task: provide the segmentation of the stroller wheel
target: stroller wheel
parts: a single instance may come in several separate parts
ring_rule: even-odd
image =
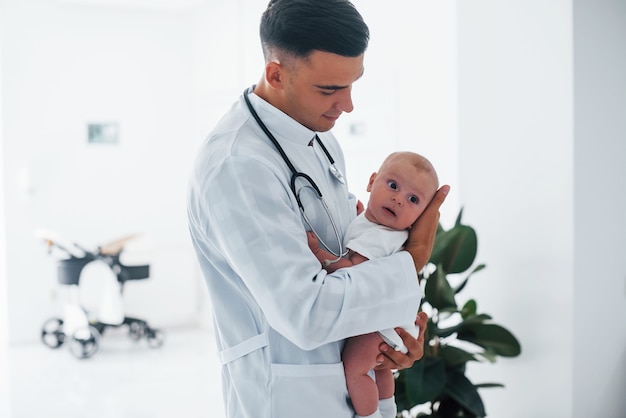
[[[157,330],[156,330],[151,329],[147,331],[146,337],[148,344],[151,348],[158,348],[162,346],[164,341],[164,338],[162,333]]]
[[[94,326],[90,326],[87,328],[82,328],[75,331],[70,342],[70,350],[74,356],[80,359],[85,359],[94,355],[99,348],[101,335],[99,331]]]
[[[132,340],[136,341],[139,341],[144,335],[146,331],[146,328],[142,323],[138,322],[131,322],[129,326],[129,336]]]
[[[59,348],[63,344],[65,339],[65,335],[63,331],[63,321],[58,318],[50,318],[43,324],[41,334],[41,339],[44,345],[50,348],[54,349]]]

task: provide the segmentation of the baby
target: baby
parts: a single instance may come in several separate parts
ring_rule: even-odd
[[[386,158],[377,173],[372,174],[367,187],[370,197],[367,207],[349,226],[344,237],[344,243],[349,252],[344,258],[338,259],[328,252],[320,248],[318,241],[313,233],[308,233],[309,246],[328,272],[355,265],[373,258],[384,257],[402,249],[408,237],[408,231],[427,206],[438,188],[438,177],[431,163],[421,155],[410,152],[395,152]],[[397,350],[406,351],[401,339],[392,328],[374,333],[349,338],[342,354],[348,391],[358,418],[392,418],[396,416],[396,407],[394,399],[394,379],[391,369],[375,369],[379,346],[383,340]],[[401,326],[416,338],[419,332],[414,323]],[[375,374],[375,381],[369,376],[372,369]]]

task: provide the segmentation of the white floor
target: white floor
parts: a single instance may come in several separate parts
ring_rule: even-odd
[[[142,418],[169,418],[183,416],[187,418],[224,418],[221,396],[219,367],[215,347],[210,331],[197,329],[181,330],[162,330],[165,337],[163,347],[155,349],[149,348],[145,340],[133,341],[120,330],[107,331],[102,338],[99,351],[91,358],[84,360],[76,359],[66,346],[53,350],[41,344],[9,346],[9,377],[11,418],[55,417],[74,418],[119,418],[123,417]]]

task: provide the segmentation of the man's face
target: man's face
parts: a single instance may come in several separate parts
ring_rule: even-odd
[[[363,55],[356,57],[346,57],[331,53],[319,51],[314,51],[307,60],[301,59],[284,68],[284,81],[281,93],[281,100],[280,109],[301,124],[314,131],[323,132],[330,130],[343,112],[351,112],[353,108],[351,94],[352,84],[363,74]]]

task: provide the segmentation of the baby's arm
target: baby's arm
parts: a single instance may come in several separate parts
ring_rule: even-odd
[[[341,257],[338,261],[336,256],[327,251],[322,249],[319,245],[318,239],[311,231],[307,232],[308,244],[311,250],[320,262],[325,270],[330,273],[342,268],[350,267],[368,260],[369,259],[358,253],[349,250],[347,257]]]

